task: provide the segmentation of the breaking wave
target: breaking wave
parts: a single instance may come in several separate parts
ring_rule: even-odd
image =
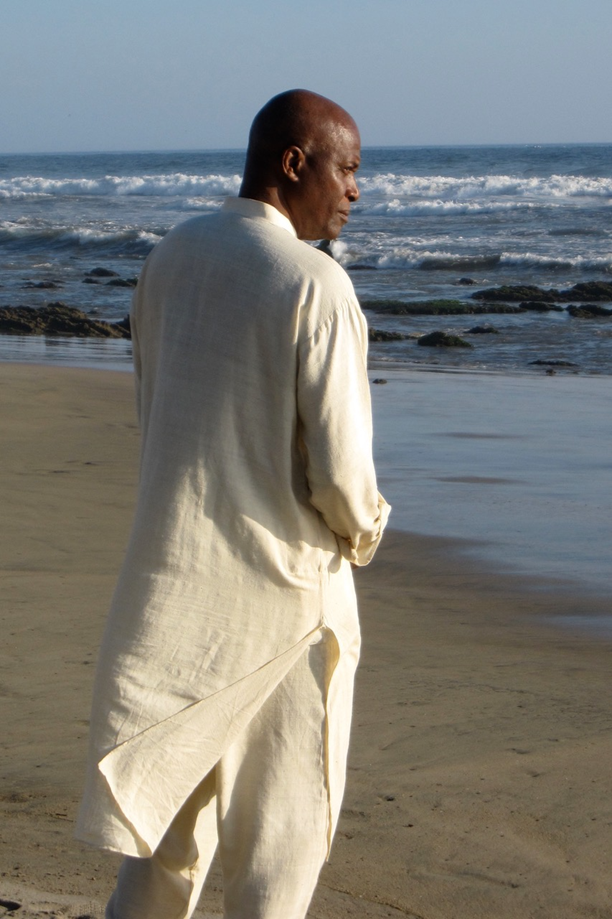
[[[563,270],[590,271],[594,270],[612,273],[612,254],[608,257],[554,257],[528,252],[520,253],[494,252],[466,255],[444,251],[418,251],[411,248],[399,247],[385,253],[364,253],[361,257],[334,244],[334,256],[349,270],[388,270],[417,269],[425,271],[450,271],[467,273],[471,271],[492,270],[503,266],[553,272]]]
[[[5,250],[34,251],[93,250],[110,254],[125,254],[135,256],[142,256],[148,253],[164,234],[163,229],[156,232],[132,228],[125,228],[109,230],[85,227],[65,228],[56,228],[21,225],[17,223],[0,224],[0,246]]]
[[[454,208],[461,213],[467,213],[461,207],[504,209],[500,198],[534,199],[540,201],[579,197],[612,198],[612,178],[595,178],[584,176],[517,177],[508,175],[493,175],[457,177],[439,175],[419,176],[388,173],[382,173],[372,176],[359,176],[359,185],[363,197],[381,197],[391,199],[376,206],[384,213],[412,213],[403,207],[425,207],[421,200],[430,201],[435,209]],[[0,179],[0,198],[14,198],[50,196],[149,196],[198,198],[223,196],[238,193],[241,178],[238,174],[227,175],[217,174],[197,175],[175,172],[161,175],[149,174],[126,176],[107,175],[96,178],[51,178],[29,175]],[[400,199],[410,199],[410,204],[405,203]]]
[[[0,197],[15,198],[38,196],[162,196],[170,197],[221,196],[237,193],[241,180],[238,175],[226,176],[215,174],[201,176],[178,173],[164,175],[116,176],[110,175],[95,179],[81,178],[67,178],[55,179],[33,176],[23,176],[0,180]]]
[[[359,182],[362,194],[441,199],[460,199],[510,197],[524,197],[540,199],[552,199],[572,197],[591,197],[612,198],[612,177],[592,178],[584,176],[571,176],[554,175],[543,177],[518,177],[506,175],[493,175],[460,177],[444,176],[416,176],[387,173],[369,177],[360,177]]]

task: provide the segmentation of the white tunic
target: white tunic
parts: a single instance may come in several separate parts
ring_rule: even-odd
[[[346,710],[345,729],[329,739],[327,777],[330,801],[330,840],[342,797],[351,697],[351,677],[358,655],[359,633],[351,564],[367,565],[376,549],[389,509],[377,491],[371,451],[371,412],[366,367],[367,329],[348,276],[331,258],[296,238],[291,222],[273,207],[250,199],[232,198],[218,214],[193,219],[172,230],[149,256],[133,300],[132,325],[139,412],[143,438],[139,494],[131,538],[111,609],[99,660],[92,717],[90,770],[76,833],[85,841],[130,855],[150,856],[178,810],[311,642],[327,630],[334,653],[330,661],[327,710]]]

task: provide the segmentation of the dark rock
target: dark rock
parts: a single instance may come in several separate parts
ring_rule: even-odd
[[[91,277],[103,278],[118,277],[118,273],[103,267],[97,267],[86,273],[86,276]]]
[[[371,328],[368,331],[369,341],[374,342],[382,342],[404,340],[408,339],[410,336],[397,332]]]
[[[331,248],[331,240],[321,240],[315,248],[323,252],[333,259],[335,259]]]
[[[474,286],[478,283],[475,279],[467,277],[461,277],[456,283],[457,285],[466,286]]]
[[[560,298],[558,290],[544,290],[535,286],[504,286],[496,288],[491,288],[474,292],[471,296],[472,299],[496,302],[518,302],[522,301],[541,302],[548,302],[553,303]]]
[[[524,311],[546,312],[551,311],[562,312],[564,308],[554,303],[538,301],[526,301],[520,303],[520,309]]]
[[[83,283],[88,284],[92,284],[96,285],[100,283],[97,279],[90,277],[86,277],[83,279]]]
[[[585,303],[580,305],[580,307],[570,305],[567,310],[569,314],[575,318],[583,318],[608,317],[612,316],[612,309],[608,309],[595,304],[589,304]]]
[[[54,281],[46,280],[47,281],[35,282],[29,281],[22,285],[22,289],[59,289],[62,285]]]
[[[541,366],[564,367],[576,367],[580,365],[567,361],[561,360],[551,360],[539,359],[531,362],[530,361],[530,365]]]
[[[577,284],[573,287],[562,291],[555,289],[545,290],[536,286],[503,286],[477,291],[470,295],[472,299],[496,302],[534,302],[548,303],[577,301],[584,302],[591,300],[612,302],[612,283],[606,282],[586,282]]]
[[[573,287],[567,290],[561,291],[559,298],[566,302],[571,301],[578,301],[583,302],[591,300],[612,302],[612,283],[608,282],[585,282],[577,284]]]
[[[374,384],[378,384],[382,385],[383,384],[387,384],[387,379],[383,378],[376,378],[371,382]]]
[[[127,287],[132,288],[136,286],[138,278],[134,277],[134,278],[125,279],[119,278],[114,278],[106,282],[106,286],[123,287]]]
[[[448,299],[440,299],[408,302],[392,299],[383,299],[379,300],[365,300],[361,301],[362,308],[376,312],[397,315],[460,315],[465,314],[478,315],[492,313],[498,314],[503,313],[520,313],[519,307],[499,303],[483,304],[477,305],[471,302]]]
[[[488,325],[479,325],[467,330],[467,334],[499,334],[498,330],[492,326]]]
[[[128,313],[123,319],[113,324],[115,328],[122,329],[127,333],[124,337],[131,339],[131,330],[130,317]]]
[[[40,308],[22,307],[13,307],[0,308],[0,334],[25,334],[80,337],[130,338],[129,323],[126,328],[125,319],[118,323],[111,323],[91,319],[82,311],[57,301]]]
[[[448,347],[473,348],[472,344],[463,339],[458,336],[441,331],[434,331],[434,332],[421,336],[417,342],[418,345],[428,347]]]

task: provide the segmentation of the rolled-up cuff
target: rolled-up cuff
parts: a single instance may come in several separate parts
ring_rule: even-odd
[[[385,500],[378,492],[378,502],[379,514],[375,522],[373,530],[363,534],[356,546],[349,540],[337,535],[337,539],[341,554],[354,565],[359,567],[367,565],[372,559],[380,541],[392,507]]]

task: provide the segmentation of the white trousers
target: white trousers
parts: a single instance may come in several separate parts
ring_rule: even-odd
[[[325,639],[310,646],[262,707],[238,740],[231,746],[182,807],[151,858],[126,857],[120,867],[116,888],[106,908],[106,919],[188,919],[197,905],[204,881],[217,846],[224,876],[224,919],[304,919],[327,853],[329,819],[328,792],[325,779],[326,729],[325,697],[329,665]]]

